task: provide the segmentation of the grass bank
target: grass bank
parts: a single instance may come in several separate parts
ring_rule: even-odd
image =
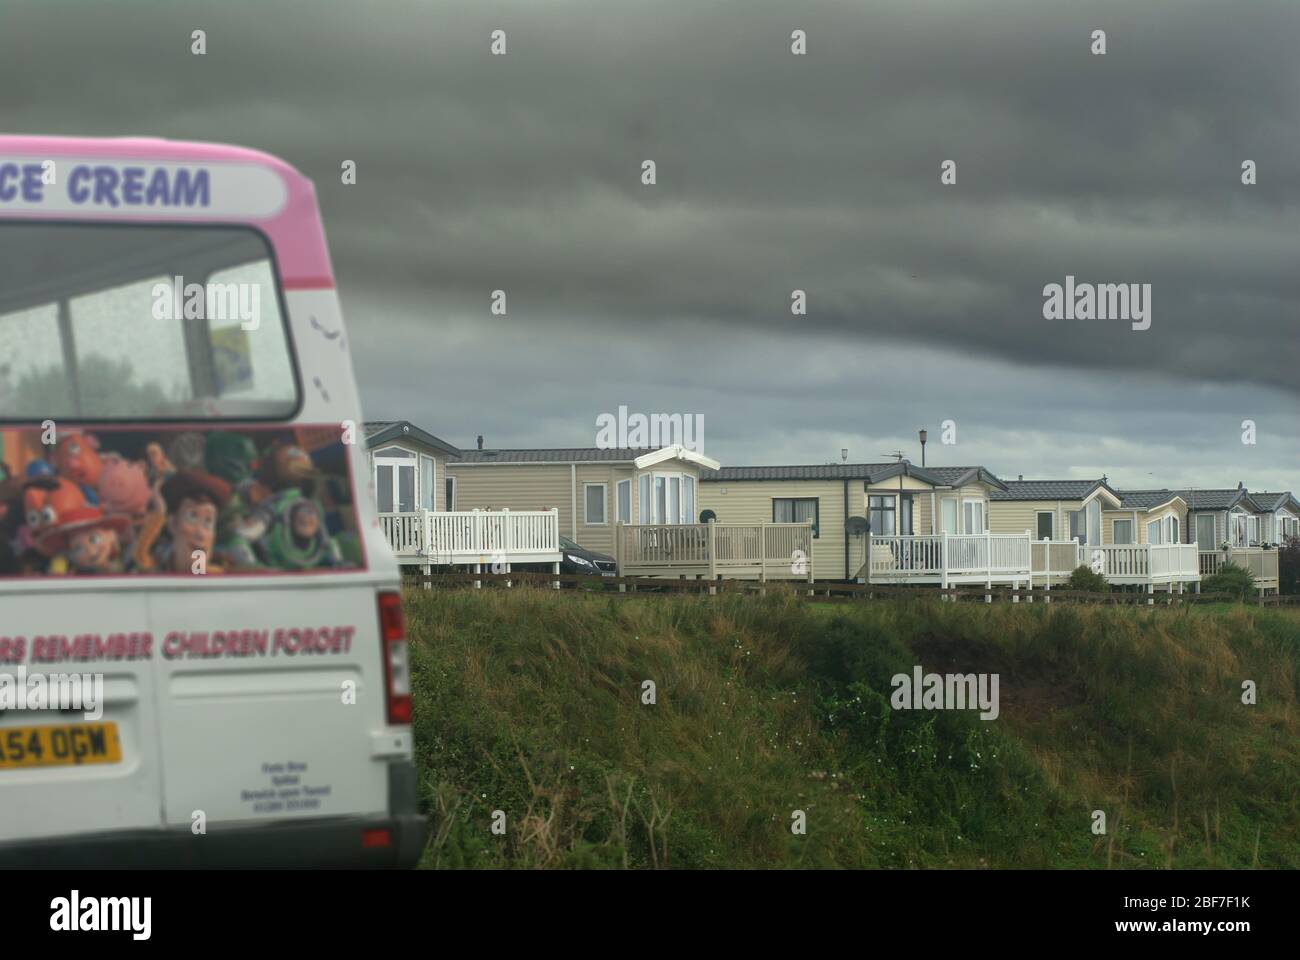
[[[433,835],[423,863],[432,867],[881,867],[1300,868],[1300,612],[1245,606],[1223,610],[897,602],[810,604],[792,596],[622,599],[526,588],[510,590],[409,591],[406,599],[416,702],[416,752]],[[928,672],[999,674],[1000,717],[982,722],[974,711],[895,711],[890,706],[890,678],[919,664]],[[1242,683],[1256,683],[1258,703],[1242,704]],[[1106,834],[1093,833],[1095,810],[1106,812]],[[806,834],[791,832],[795,810],[806,817]],[[505,835],[493,834],[494,810],[504,813]]]

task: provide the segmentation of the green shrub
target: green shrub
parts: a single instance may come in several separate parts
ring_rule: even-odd
[[[1088,565],[1080,565],[1071,574],[1066,584],[1066,588],[1070,590],[1093,592],[1109,592],[1110,586],[1104,576],[1095,572]]]
[[[1245,600],[1251,597],[1256,588],[1253,575],[1249,570],[1228,562],[1215,574],[1202,581],[1202,591],[1206,593],[1223,593],[1228,594],[1240,600]]]

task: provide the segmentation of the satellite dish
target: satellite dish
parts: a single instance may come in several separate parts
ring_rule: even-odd
[[[864,535],[870,530],[870,524],[868,520],[861,516],[849,516],[845,522],[845,531],[851,535],[858,536]]]
[[[703,524],[716,520],[716,513],[711,509],[703,509],[699,516],[699,522]]]

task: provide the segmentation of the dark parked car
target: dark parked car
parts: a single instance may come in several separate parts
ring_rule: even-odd
[[[583,547],[567,537],[561,536],[559,541],[562,552],[561,573],[609,576],[615,576],[617,572],[617,564],[615,558]]]

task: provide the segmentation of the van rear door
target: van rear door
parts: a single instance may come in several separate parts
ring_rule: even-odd
[[[187,826],[202,817],[210,824],[251,820],[386,813],[388,806],[388,758],[405,756],[411,745],[409,730],[386,733],[384,670],[375,590],[370,586],[272,576],[269,583],[208,583],[157,592],[150,597],[150,619],[158,637],[158,715],[163,767],[166,824]]]

